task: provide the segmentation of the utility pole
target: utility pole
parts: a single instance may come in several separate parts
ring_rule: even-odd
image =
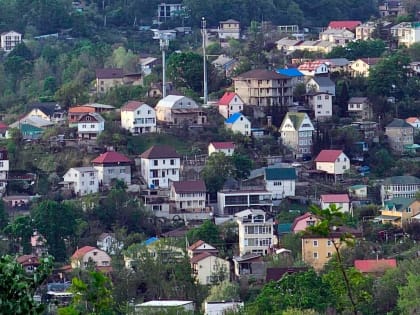
[[[167,96],[166,87],[166,51],[169,45],[169,40],[168,35],[164,33],[160,33],[159,36],[160,44],[160,48],[162,52],[162,90],[163,98]]]
[[[206,50],[207,31],[206,30],[206,20],[203,16],[202,18],[202,30],[203,58],[203,62],[204,82],[203,87],[204,91],[204,95],[203,100],[204,105],[206,105],[208,102],[208,92],[207,81],[207,77]]]

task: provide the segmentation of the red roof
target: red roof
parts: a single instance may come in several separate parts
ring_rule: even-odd
[[[82,257],[88,253],[93,250],[97,250],[97,248],[90,246],[85,246],[75,251],[73,255],[72,254],[71,259],[79,259],[84,258]]]
[[[373,259],[369,260],[355,260],[354,263],[356,269],[363,273],[372,273],[383,272],[388,269],[397,267],[397,263],[396,259],[381,259],[379,260]]]
[[[188,247],[188,250],[194,251],[197,248],[204,244],[205,242],[201,240],[199,240],[197,241]]]
[[[38,265],[40,264],[39,259],[37,256],[33,255],[22,255],[17,258],[17,262],[24,266]]]
[[[127,101],[123,107],[122,105],[121,111],[133,111],[135,110],[142,105],[146,103],[138,101],[137,101]]]
[[[93,107],[85,106],[77,106],[69,108],[68,112],[71,113],[91,113],[95,112],[95,109]]]
[[[225,92],[225,93],[219,101],[219,105],[225,105],[225,106],[229,105],[231,101],[236,95],[236,93],[232,92]]]
[[[320,196],[322,202],[327,203],[346,203],[350,202],[350,200],[348,194],[325,194]]]
[[[142,158],[149,159],[170,158],[180,158],[180,156],[173,147],[166,145],[154,145],[139,156]]]
[[[98,157],[93,160],[92,159],[92,163],[99,164],[104,164],[123,163],[131,163],[131,160],[124,155],[120,153],[114,151],[110,151],[99,155]]]
[[[0,122],[0,129],[2,130],[10,128],[7,126],[9,125],[7,125],[2,122]]]
[[[203,252],[197,255],[192,258],[191,259],[190,261],[192,264],[197,263],[202,260],[208,257],[213,256],[215,256],[211,253],[206,251],[204,252]]]
[[[298,66],[298,70],[311,71],[313,71],[321,65],[326,63],[325,62],[319,61],[307,61],[309,62],[305,62]]]
[[[209,144],[212,144],[214,148],[218,150],[227,149],[234,149],[235,147],[235,143],[233,142],[212,142]]]
[[[419,120],[420,120],[419,118],[415,117],[410,117],[406,119],[406,122],[409,123],[414,123]],[[2,128],[1,126],[1,122],[0,124],[0,128]]]
[[[328,26],[328,28],[333,29],[344,29],[353,30],[358,26],[362,24],[362,22],[361,21],[351,20],[346,20],[342,21],[331,21]]]
[[[206,188],[205,184],[203,180],[198,180],[194,181],[175,181],[172,183],[176,193],[187,193],[202,192],[206,192]]]
[[[341,150],[322,150],[318,155],[315,160],[315,162],[335,162],[336,160],[340,155],[340,154],[344,152]]]

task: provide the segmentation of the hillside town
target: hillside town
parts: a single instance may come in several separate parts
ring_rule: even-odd
[[[0,314],[276,314],[280,315],[349,314],[417,314],[420,307],[420,68],[420,3],[416,1],[366,1],[366,16],[356,10],[348,15],[329,13],[322,18],[312,15],[306,1],[293,1],[286,7],[274,1],[257,1],[256,7],[246,4],[247,13],[208,1],[139,2],[146,13],[129,22],[130,11],[143,12],[132,4],[101,1],[48,1],[54,11],[48,24],[22,17],[19,23],[0,14],[0,250]],[[0,11],[16,14],[19,1],[0,1]],[[46,12],[44,7],[34,7],[40,19]]]

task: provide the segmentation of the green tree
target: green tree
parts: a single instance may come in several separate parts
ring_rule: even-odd
[[[187,233],[187,238],[190,244],[191,244],[199,240],[201,240],[212,245],[216,247],[223,247],[223,240],[221,239],[220,232],[218,226],[209,220],[205,220],[199,227],[191,229]]]
[[[31,248],[30,239],[33,233],[34,229],[32,219],[28,216],[18,216],[4,228],[4,233],[9,236],[12,241],[13,252],[20,252],[21,247],[24,254],[28,254],[31,252]]]
[[[235,152],[232,157],[232,161],[234,168],[233,173],[234,171],[234,177],[237,179],[245,179],[249,176],[250,172],[250,171],[253,167],[253,162],[248,156],[240,154]]]
[[[228,177],[234,175],[234,167],[230,158],[226,156],[223,152],[216,152],[211,155],[208,159],[204,168],[202,172],[202,176],[206,184],[207,189],[210,193],[214,194],[222,188],[224,183]]]
[[[398,304],[398,308],[402,314],[413,315],[418,314],[420,307],[420,275],[411,273],[409,273],[407,277],[407,284],[398,288],[399,294]]]
[[[43,314],[44,306],[37,303],[33,299],[35,292],[39,287],[45,281],[52,271],[52,257],[40,258],[40,264],[33,274],[26,274],[21,264],[17,262],[10,256],[2,256],[0,259],[0,314],[33,315]]]
[[[65,83],[56,91],[55,95],[55,99],[65,106],[67,108],[74,105],[79,104],[83,104],[87,102],[88,98],[86,86],[81,85],[77,82],[71,81],[72,82]]]
[[[127,49],[121,46],[122,47],[119,47],[113,51],[111,56],[107,63],[110,67],[119,68],[123,68],[125,71],[130,72],[136,72],[137,70],[138,58],[131,50],[127,50]]]
[[[203,87],[202,85],[203,79],[203,58],[198,54],[191,52],[187,52],[183,53],[174,53],[169,56],[167,63],[167,71],[168,75],[172,80],[177,87],[182,87],[190,89],[195,92],[200,93]]]
[[[240,289],[238,283],[226,280],[216,285],[212,286],[212,287],[208,296],[205,300],[211,302],[214,301],[230,301],[239,300],[240,296]]]

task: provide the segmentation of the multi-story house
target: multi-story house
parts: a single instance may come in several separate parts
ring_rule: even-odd
[[[80,117],[88,113],[94,113],[95,111],[96,110],[92,107],[84,106],[75,106],[68,109],[68,121],[69,127],[77,127]]]
[[[108,270],[111,266],[111,258],[106,252],[95,247],[89,246],[85,246],[76,250],[71,257],[71,265],[73,269],[78,268],[83,269],[83,270],[88,268],[91,263],[95,268],[104,270]]]
[[[382,17],[393,16],[398,16],[407,14],[407,12],[403,2],[399,0],[386,0],[378,7],[381,18]]]
[[[232,156],[234,153],[235,147],[235,143],[233,142],[211,142],[208,147],[208,155],[211,156],[211,154],[216,153],[222,152],[223,153],[227,156]]]
[[[296,170],[293,168],[266,168],[264,174],[265,186],[266,190],[272,193],[272,199],[283,199],[290,196],[295,196],[296,174]]]
[[[291,229],[293,233],[298,233],[304,231],[310,226],[314,226],[319,220],[316,216],[309,212],[306,213],[296,218],[295,218],[292,225]]]
[[[217,248],[201,240],[199,240],[187,247],[187,253],[188,257],[193,258],[193,257],[206,252],[210,253],[216,256],[219,252]]]
[[[225,92],[225,93],[219,101],[218,106],[219,104],[219,112],[223,117],[227,119],[228,118],[232,115],[236,113],[242,112],[242,111],[244,107],[244,103],[240,97],[239,96],[239,95],[233,92]]]
[[[196,282],[202,285],[211,285],[217,283],[221,281],[230,279],[230,264],[228,260],[218,257],[208,252],[204,252],[195,256],[190,259],[191,267]]]
[[[325,75],[329,73],[329,68],[327,64],[325,62],[321,61],[307,61],[298,66],[298,70],[306,77],[313,77],[319,75]]]
[[[25,117],[38,117],[45,120],[55,123],[61,123],[65,121],[67,114],[65,110],[63,110],[59,104],[55,102],[39,102],[26,105],[28,112]]]
[[[110,254],[115,254],[116,250],[122,250],[124,245],[123,242],[117,240],[114,233],[101,233],[98,238],[97,241],[97,247],[102,250]]]
[[[409,47],[415,43],[420,42],[420,21],[416,21],[418,22],[403,22],[392,27],[391,26],[390,32],[391,30],[391,35],[398,41],[398,45],[400,46],[404,46]]]
[[[113,180],[118,180],[122,181],[127,185],[131,185],[131,160],[124,155],[120,153],[114,151],[110,151],[105,153],[101,154],[92,161],[92,165],[98,172],[98,179],[100,185],[110,185]]]
[[[405,121],[406,120],[394,118],[392,122],[388,124],[385,128],[385,135],[387,136],[389,145],[394,152],[398,154],[402,154],[405,150],[407,146],[414,144],[414,127]]]
[[[165,145],[155,145],[150,148],[141,154],[141,174],[150,189],[164,188],[169,189],[171,181],[179,181],[180,175],[180,156],[173,147]]]
[[[372,35],[375,30],[377,27],[377,23],[375,22],[370,21],[356,27],[356,31],[355,38],[357,40],[368,40],[372,39]]]
[[[124,79],[123,69],[121,68],[108,68],[106,69],[97,69],[96,72],[96,90],[97,94],[104,94],[108,92],[111,88],[125,84],[124,83],[123,79]]]
[[[320,33],[319,35],[319,39],[321,40],[330,42],[340,46],[346,46],[349,42],[353,41],[355,37],[354,33],[346,29],[326,29],[326,30]]]
[[[279,130],[281,139],[283,144],[289,148],[293,153],[296,158],[301,158],[305,156],[310,156],[312,153],[312,138],[314,127],[309,117],[306,113],[300,113],[288,112],[284,118]]]
[[[390,223],[402,227],[407,224],[411,222],[413,216],[415,216],[420,213],[420,200],[416,200],[415,198],[409,198],[397,197],[392,199],[384,201],[382,206],[380,210],[381,214],[378,218],[383,224]]]
[[[312,78],[306,83],[306,92],[309,93],[322,92],[331,94],[335,97],[335,84],[329,77],[325,76],[316,76]]]
[[[356,28],[358,26],[362,24],[362,22],[357,20],[338,20],[336,21],[330,21],[329,25],[328,25],[327,29],[345,29],[350,31],[354,31]]]
[[[368,77],[369,75],[369,71],[382,59],[380,58],[361,58],[356,60],[350,64],[350,71],[354,77],[360,76],[363,77]]]
[[[241,74],[233,79],[234,81],[235,92],[239,95],[245,104],[264,107],[265,106],[287,106],[292,104],[293,100],[292,78],[282,75],[274,71],[259,69],[255,69]]]
[[[338,177],[342,177],[344,173],[350,170],[350,160],[345,153],[341,150],[322,150],[315,159],[316,166],[316,170],[323,171],[327,174],[333,175],[335,180]]]
[[[385,179],[381,184],[381,197],[382,201],[391,199],[396,198],[415,198],[416,192],[420,190],[420,178],[413,176],[396,176],[390,177]]]
[[[203,212],[210,211],[210,208],[206,208],[206,188],[205,184],[203,180],[198,180],[194,181],[175,181],[171,182],[170,195],[170,200],[172,208],[171,211],[172,213],[177,212]]]
[[[101,115],[97,113],[88,113],[81,115],[77,124],[78,134],[79,139],[97,139],[100,133],[104,131],[104,127],[105,121]]]
[[[63,184],[65,189],[69,189],[73,191],[77,196],[83,196],[88,194],[97,193],[99,189],[98,171],[93,167],[78,167],[76,168],[71,168],[64,174],[63,179]]]
[[[0,48],[6,52],[10,52],[11,51],[18,45],[22,42],[22,34],[19,33],[15,31],[10,31],[2,33],[1,32],[0,39],[0,44],[1,44]]]
[[[229,20],[219,22],[218,34],[220,40],[225,40],[230,38],[235,39],[240,39],[240,22],[236,20],[232,19],[227,19]]]
[[[235,113],[225,120],[225,127],[235,133],[239,133],[245,136],[251,136],[251,122],[241,113]]]
[[[172,19],[181,15],[182,11],[184,10],[184,6],[180,3],[160,3],[159,5],[158,3],[157,13],[158,21],[161,22],[162,20],[165,21],[168,19]]]
[[[326,92],[311,92],[306,95],[309,107],[313,110],[314,114],[315,120],[320,121],[329,120],[332,116],[332,100],[333,94]]]
[[[320,196],[320,205],[321,209],[325,209],[334,204],[337,208],[340,208],[340,211],[344,213],[351,213],[352,211],[350,200],[348,194],[324,194]]]
[[[240,256],[247,254],[260,254],[265,255],[269,253],[275,241],[274,230],[274,222],[272,219],[268,219],[265,212],[259,209],[248,209],[243,211],[242,211],[235,214],[237,225],[238,223],[239,241],[239,252]]]
[[[121,109],[121,128],[128,130],[133,134],[140,134],[154,132],[156,131],[156,113],[154,109],[150,106],[142,102],[136,101],[128,101]]]
[[[6,148],[0,148],[0,195],[1,195],[6,191],[8,175],[9,171],[9,165],[8,152]]]
[[[352,97],[348,102],[348,112],[349,116],[356,120],[361,120],[361,121],[373,119],[373,110],[372,105],[367,97]]]
[[[207,117],[203,111],[194,100],[185,96],[179,95],[169,95],[159,101],[155,107],[156,115],[157,120],[163,122],[171,124],[180,125],[201,125],[207,123]]]
[[[245,186],[243,189],[224,189],[220,190],[217,194],[217,214],[221,216],[233,215],[237,213],[246,209],[252,208],[256,208],[261,209],[268,212],[271,212],[273,206],[272,193],[262,188],[247,189]]]

